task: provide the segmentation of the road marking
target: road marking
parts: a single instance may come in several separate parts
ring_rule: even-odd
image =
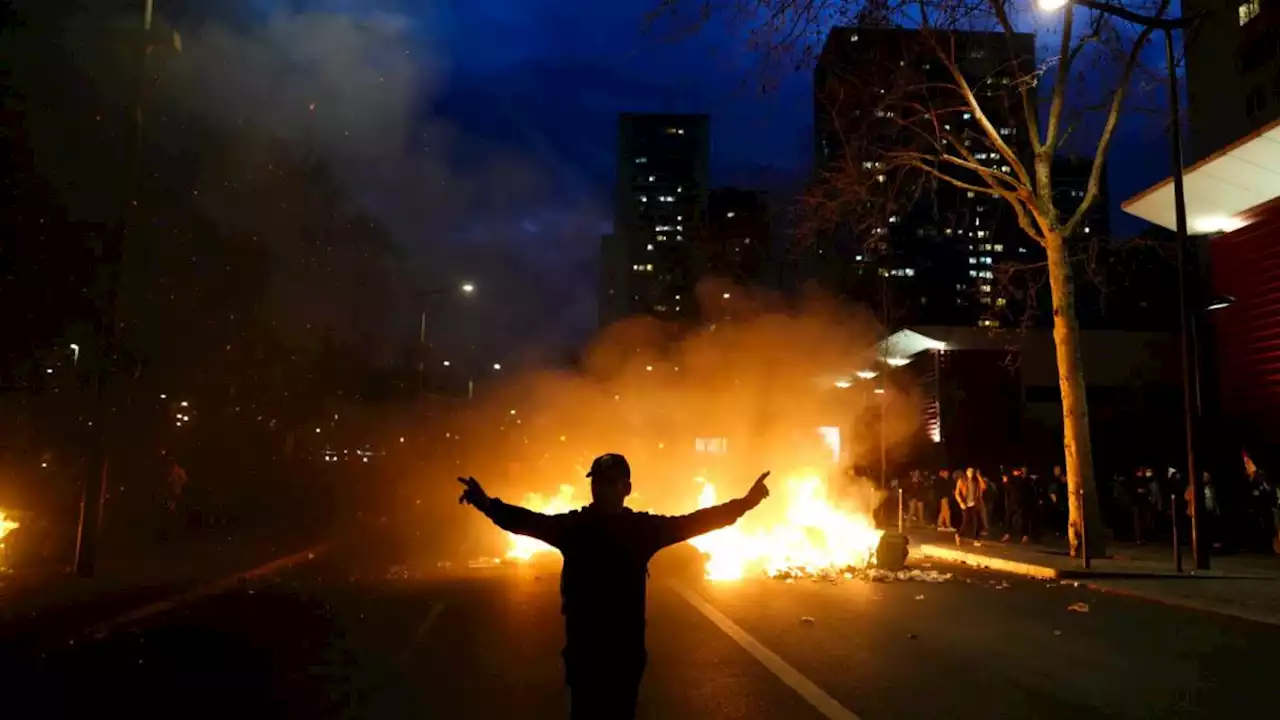
[[[846,708],[776,654],[767,648],[701,597],[681,586],[672,583],[672,588],[759,661],[769,670],[794,690],[829,720],[859,720],[858,716]]]
[[[444,603],[438,602],[432,605],[425,620],[417,628],[410,643],[400,655],[400,662],[408,660],[423,638],[441,613],[444,607]]]

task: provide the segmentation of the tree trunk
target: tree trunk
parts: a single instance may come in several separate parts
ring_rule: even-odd
[[[1095,482],[1083,362],[1080,356],[1080,332],[1074,304],[1074,289],[1066,240],[1055,232],[1046,238],[1046,245],[1054,320],[1054,337],[1062,402],[1064,431],[1065,470],[1067,476],[1069,513],[1068,536],[1073,558],[1087,552],[1089,557],[1105,556],[1107,539],[1101,518]]]

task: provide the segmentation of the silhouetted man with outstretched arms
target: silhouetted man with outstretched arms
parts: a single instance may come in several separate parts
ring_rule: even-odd
[[[607,454],[596,458],[586,476],[591,479],[592,503],[584,508],[559,515],[545,515],[489,497],[474,478],[458,478],[465,487],[459,501],[472,504],[505,531],[537,538],[561,550],[564,560],[561,581],[562,610],[566,625],[566,646],[563,652],[573,720],[629,720],[634,717],[639,686],[647,659],[645,647],[645,615],[647,564],[656,551],[731,524],[769,495],[763,472],[744,497],[686,515],[673,517],[634,512],[623,505],[631,492],[630,467],[623,455]]]

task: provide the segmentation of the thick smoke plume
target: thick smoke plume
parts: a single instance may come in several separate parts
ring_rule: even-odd
[[[579,371],[534,371],[508,381],[476,401],[440,432],[441,459],[452,466],[434,472],[476,476],[491,494],[519,503],[530,493],[555,496],[562,485],[571,485],[578,505],[589,503],[589,484],[583,477],[593,457],[606,452],[623,452],[632,463],[634,492],[631,507],[676,514],[696,510],[700,477],[715,484],[721,501],[742,494],[761,471],[772,470],[776,488],[785,483],[789,474],[807,467],[828,476],[831,495],[870,513],[877,498],[867,479],[855,481],[841,471],[818,427],[843,427],[848,463],[879,471],[878,405],[885,403],[885,443],[891,452],[916,430],[919,414],[915,389],[889,385],[885,394],[876,394],[874,381],[858,380],[845,389],[835,384],[872,365],[880,330],[869,316],[815,295],[790,305],[769,294],[712,282],[699,288],[704,307],[711,307],[710,322],[692,333],[648,318],[627,320],[605,330],[593,343]],[[426,494],[453,493],[452,477],[421,478]],[[490,549],[499,536],[477,521],[470,540]],[[767,507],[748,521],[769,522]]]

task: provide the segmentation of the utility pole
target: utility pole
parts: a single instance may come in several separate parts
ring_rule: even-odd
[[[98,312],[95,317],[95,348],[88,380],[88,398],[92,443],[83,489],[78,529],[74,567],[77,576],[88,578],[95,574],[98,558],[98,546],[107,486],[114,410],[111,387],[117,359],[117,310],[126,236],[135,205],[142,138],[146,75],[146,62],[149,50],[155,0],[143,0],[140,42],[130,42],[130,59],[136,63],[136,93],[129,104],[129,124],[132,136],[125,146],[124,171],[120,209],[116,224],[101,242],[96,263]]]

